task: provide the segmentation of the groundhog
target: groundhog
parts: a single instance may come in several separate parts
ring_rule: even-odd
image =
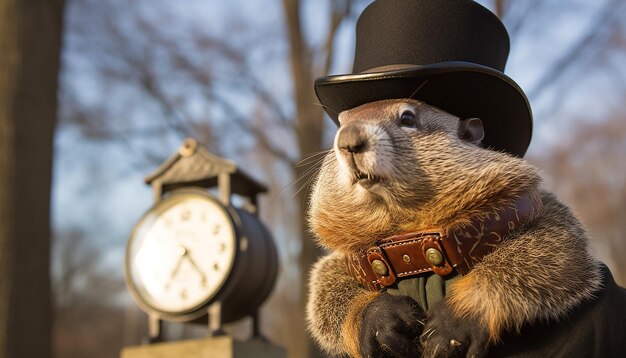
[[[349,355],[355,357],[453,357],[512,356],[561,357],[618,356],[626,347],[626,291],[616,285],[607,269],[593,258],[589,251],[587,234],[570,210],[553,195],[541,189],[539,171],[525,160],[480,146],[484,131],[480,118],[460,118],[417,100],[400,99],[372,102],[340,113],[334,149],[326,155],[312,190],[308,217],[311,230],[330,254],[319,261],[312,270],[307,315],[309,331],[322,348],[331,355]],[[484,255],[465,266],[427,259],[436,263],[429,272],[400,277],[383,254],[379,258],[384,264],[376,282],[359,281],[349,263],[365,255],[390,237],[429,230],[451,232],[473,225],[481,225],[508,210],[518,217]],[[532,210],[522,216],[514,205],[522,199],[532,204]],[[454,237],[461,246],[465,240],[476,240],[467,231]],[[404,255],[403,259],[409,263],[412,256]],[[427,252],[413,252],[423,258]],[[382,284],[391,275],[392,283]]]

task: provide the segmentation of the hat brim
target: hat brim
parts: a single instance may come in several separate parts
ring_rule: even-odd
[[[443,62],[424,66],[413,66],[403,69],[390,71],[320,77],[315,82],[315,90],[319,100],[330,117],[338,124],[338,114],[366,103],[387,99],[397,99],[410,98],[419,100],[462,118],[476,117],[482,120],[485,130],[485,136],[482,143],[484,147],[495,150],[504,151],[519,157],[523,157],[530,143],[532,132],[532,112],[525,94],[515,82],[501,72],[488,67],[466,62]]]

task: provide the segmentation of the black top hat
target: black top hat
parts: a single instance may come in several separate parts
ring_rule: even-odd
[[[339,113],[366,103],[385,99],[408,98],[418,99],[462,118],[477,117],[483,121],[485,132],[483,146],[491,149],[504,151],[520,157],[524,155],[530,142],[532,130],[532,113],[526,96],[517,84],[503,73],[509,50],[509,40],[507,32],[500,20],[491,12],[472,0],[377,0],[368,6],[358,19],[356,31],[356,46],[353,74],[322,77],[315,80],[315,89],[320,102],[335,123]]]

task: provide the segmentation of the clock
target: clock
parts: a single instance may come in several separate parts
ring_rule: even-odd
[[[145,183],[152,186],[155,203],[138,221],[129,238],[126,250],[125,275],[127,288],[141,309],[148,314],[149,342],[163,341],[162,327],[163,321],[171,321],[206,324],[210,337],[223,334],[222,325],[247,316],[251,317],[253,337],[261,337],[259,327],[259,309],[272,290],[278,271],[278,255],[270,233],[258,216],[258,195],[267,191],[266,187],[238,168],[234,162],[215,155],[193,138],[187,138],[176,152],[145,178]]]
[[[268,232],[253,213],[221,203],[206,190],[188,187],[169,192],[149,210],[137,223],[129,239],[126,252],[126,281],[130,292],[141,308],[149,314],[155,314],[162,319],[178,321],[190,321],[206,316],[208,306],[217,300],[221,300],[223,320],[227,322],[255,312],[258,306],[269,294],[276,275],[276,254]]]

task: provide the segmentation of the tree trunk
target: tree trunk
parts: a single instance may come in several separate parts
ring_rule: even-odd
[[[506,3],[505,5],[506,0],[494,0],[494,7],[495,7],[494,11],[497,16],[501,19],[503,19],[505,9]]]
[[[56,120],[57,102],[57,90],[63,10],[63,0],[3,0],[0,4],[0,357],[51,357],[50,246],[50,192],[52,169],[53,134]]]
[[[283,0],[283,5],[288,32],[288,40],[290,47],[290,60],[293,88],[296,106],[295,130],[301,158],[321,150],[323,130],[323,113],[321,107],[315,105],[316,99],[313,89],[314,73],[312,66],[310,49],[303,36],[300,18],[301,2],[297,0]],[[304,314],[306,307],[309,272],[312,265],[320,257],[321,251],[314,241],[307,229],[305,216],[308,205],[308,190],[300,190],[297,196],[300,210],[300,221],[302,248],[299,264],[301,272],[299,292],[301,293],[300,306],[301,318],[296,320],[294,330],[303,336],[297,338],[300,343],[296,352],[290,352],[291,355],[306,358],[323,357],[318,347],[312,341],[305,329]],[[298,179],[307,172],[308,166],[296,167],[294,169],[294,177]],[[301,180],[306,182],[306,178]]]
[[[297,107],[296,129],[301,159],[321,150],[323,131],[323,116],[321,107],[313,105],[316,100],[313,90],[313,80],[311,75],[308,81],[294,82],[299,84],[296,97]],[[300,222],[302,249],[299,262],[301,270],[300,290],[302,294],[301,305],[301,312],[305,313],[307,302],[309,272],[312,266],[322,254],[322,250],[316,243],[307,226],[306,215],[309,204],[309,187],[299,191],[297,198],[300,210]],[[305,357],[313,358],[324,356],[316,344],[315,345],[302,326],[307,337],[303,340],[306,344]],[[307,178],[301,180],[303,186],[308,181],[308,177],[316,175],[316,171],[311,171],[313,164],[294,167],[294,174],[296,178],[300,178],[306,174]]]

